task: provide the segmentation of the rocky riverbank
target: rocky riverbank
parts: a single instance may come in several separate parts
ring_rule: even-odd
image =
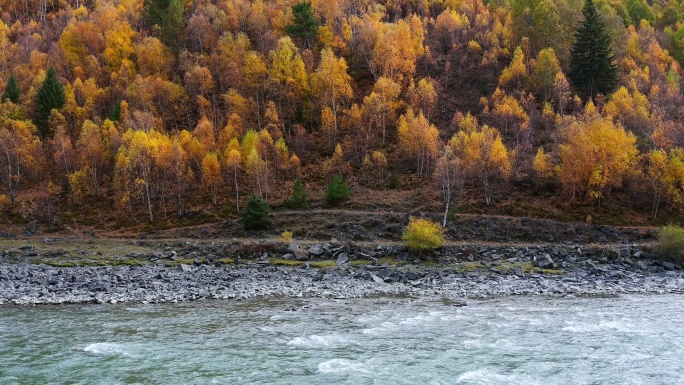
[[[438,296],[458,303],[467,298],[485,298],[510,295],[614,295],[624,293],[684,293],[684,273],[678,265],[658,260],[652,255],[631,247],[584,249],[576,245],[556,246],[454,246],[446,248],[429,257],[415,258],[397,246],[378,246],[369,250],[350,244],[320,243],[303,246],[295,245],[293,253],[280,254],[280,250],[250,247],[252,253],[232,254],[233,259],[196,245],[180,252],[169,248],[148,253],[132,252],[135,263],[122,263],[118,265],[53,266],[43,263],[28,263],[16,253],[38,254],[35,248],[0,251],[0,304],[22,304],[101,303],[133,302],[150,303],[210,299],[244,299],[256,297],[315,297],[354,298],[383,295]],[[223,251],[228,245],[212,245]]]

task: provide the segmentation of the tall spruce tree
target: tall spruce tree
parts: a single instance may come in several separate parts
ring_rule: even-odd
[[[618,83],[617,76],[617,66],[614,62],[615,58],[612,52],[611,39],[606,30],[605,25],[592,0],[586,0],[583,9],[584,20],[578,28],[575,34],[575,42],[571,50],[571,60],[568,78],[580,96],[584,99],[592,99],[598,94],[608,95],[616,89]]]
[[[293,22],[285,27],[285,31],[292,36],[302,38],[305,40],[307,48],[311,48],[311,39],[315,37],[320,24],[320,21],[316,18],[312,4],[310,1],[303,1],[292,6]]]
[[[12,74],[9,79],[4,92],[0,101],[4,101],[8,99],[10,101],[15,104],[19,103],[20,89],[15,76]]]
[[[171,47],[178,49],[180,48],[179,39],[184,29],[183,8],[183,0],[145,0],[143,7],[143,20],[149,24],[155,32],[159,33],[164,43]]]
[[[50,114],[53,109],[59,109],[63,107],[65,103],[65,95],[63,87],[59,81],[54,66],[48,70],[47,76],[37,94],[36,100],[35,123],[42,138],[51,137],[52,133],[49,124],[49,120]]]

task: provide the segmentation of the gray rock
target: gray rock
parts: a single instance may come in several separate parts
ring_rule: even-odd
[[[524,277],[525,275],[521,267],[522,266],[516,265],[514,271],[515,276]]]
[[[412,281],[414,281],[420,278],[418,274],[414,272],[407,272],[405,275],[406,279]]]
[[[532,257],[533,266],[538,267],[544,269],[552,269],[554,266],[554,262],[553,260],[548,253],[545,253],[540,256],[536,255]]]
[[[192,270],[192,266],[190,265],[184,264],[180,264],[178,267],[178,271],[183,272],[191,272]]]
[[[623,258],[626,258],[631,256],[631,251],[629,246],[623,246],[618,249],[618,255]]]
[[[308,259],[308,252],[304,249],[302,245],[297,242],[294,241],[288,246],[288,250],[292,252],[298,260],[303,260]]]
[[[345,254],[347,253],[341,253],[336,260],[337,265],[341,265],[345,264],[349,262],[349,257]]]
[[[663,267],[667,270],[672,271],[676,270],[676,266],[675,264],[670,262],[664,261],[665,262],[661,262],[662,267]]]
[[[379,283],[385,283],[385,280],[376,275],[372,274],[370,274],[374,282]]]
[[[325,253],[325,249],[323,245],[319,244],[315,244],[308,248],[308,253],[318,256],[322,255]]]

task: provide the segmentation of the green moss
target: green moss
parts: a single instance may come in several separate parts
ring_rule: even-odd
[[[231,258],[221,258],[223,259],[219,259],[217,262],[221,264],[233,264],[235,263],[235,259]]]
[[[310,266],[320,268],[327,268],[336,267],[337,265],[336,261],[330,260],[326,260],[322,261],[315,261],[310,263]]]
[[[187,264],[189,265],[194,263],[193,259],[187,258],[189,259],[171,260],[164,260],[163,262],[166,266],[171,267],[179,266],[181,264]]]
[[[78,262],[74,261],[60,261],[50,260],[48,261],[44,261],[45,264],[55,267],[76,267],[81,265]]]
[[[134,266],[140,266],[145,265],[148,263],[146,261],[138,259],[124,259],[126,260],[117,261],[119,265]]]
[[[387,256],[385,257],[379,258],[376,263],[381,265],[386,263],[391,266],[399,266],[404,264],[403,261]]]
[[[299,266],[303,265],[304,262],[295,260],[291,260],[276,258],[277,259],[272,259],[270,260],[271,264],[275,265],[292,266]]]
[[[372,263],[372,261],[368,260],[353,260],[352,262],[351,260],[351,265],[356,266],[367,265]]]
[[[459,272],[464,273],[471,272],[477,269],[483,269],[487,267],[485,266],[479,262],[463,262],[458,264],[457,269]]]

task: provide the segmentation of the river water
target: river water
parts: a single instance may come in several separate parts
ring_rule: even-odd
[[[486,301],[470,301],[467,307],[455,307],[444,301],[404,298],[383,298],[352,300],[295,300],[209,301],[156,305],[103,305],[26,307],[0,306],[0,384],[528,384],[684,384],[684,295],[655,295],[612,298],[568,298],[513,297]]]

